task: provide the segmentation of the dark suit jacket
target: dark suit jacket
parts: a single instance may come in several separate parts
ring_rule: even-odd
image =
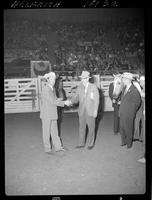
[[[113,101],[113,92],[114,86],[112,81],[109,86],[109,96],[111,100],[112,101]],[[116,103],[114,103],[112,102],[112,106],[115,107],[113,106],[119,103],[117,102],[119,102],[121,98],[121,93],[119,97],[118,98],[117,100],[116,98]]]
[[[56,94],[57,98],[62,98],[63,101],[67,100],[66,93],[64,89],[63,88],[61,89],[56,90]],[[61,120],[63,116],[64,108],[65,107],[57,106],[58,119],[60,119]]]
[[[141,104],[141,97],[138,91],[134,85],[131,85],[131,86],[125,95],[122,96],[121,100],[120,109],[119,107],[120,118],[122,117],[120,116],[132,117],[134,118],[136,113],[139,108]]]

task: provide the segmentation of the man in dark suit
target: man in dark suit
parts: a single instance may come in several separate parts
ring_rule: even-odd
[[[117,135],[119,131],[119,110],[121,95],[116,99],[113,98],[113,92],[114,86],[113,81],[111,84],[110,82],[109,89],[109,96],[112,102],[112,107],[114,108],[113,117],[113,129],[114,135]]]
[[[139,93],[137,89],[132,83],[133,78],[133,74],[125,72],[122,76],[122,80],[125,86],[125,89],[122,97],[121,100],[120,109],[119,107],[120,125],[121,142],[121,146],[123,146],[127,145],[127,148],[131,148],[132,146],[133,139],[134,125],[134,121],[136,114],[136,113],[139,108],[141,104],[141,98]]]
[[[63,101],[67,100],[66,93],[63,87],[63,81],[61,77],[59,77],[56,79],[55,86],[56,94],[57,98],[59,98],[63,100]],[[59,136],[61,136],[61,124],[63,120],[64,107],[58,106],[57,107],[58,119],[57,121]]]

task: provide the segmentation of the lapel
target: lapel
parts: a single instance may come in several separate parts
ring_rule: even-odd
[[[52,97],[55,98],[56,98],[56,92],[54,87],[52,88],[48,86],[49,87],[49,91]]]
[[[86,92],[86,97],[89,93],[90,87],[90,83],[88,83],[87,91]]]
[[[90,84],[89,82],[86,93],[85,92],[85,88],[82,84],[81,88],[80,99],[81,97],[82,101],[85,101],[86,98],[88,98],[90,88]]]
[[[132,84],[127,91],[125,90],[124,89],[123,98],[124,98],[129,94],[132,89]]]
[[[127,91],[126,94],[129,94],[132,88],[132,83],[131,85]]]

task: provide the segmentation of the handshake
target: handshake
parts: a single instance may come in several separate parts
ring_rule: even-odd
[[[63,100],[63,98],[58,98],[58,100],[63,102],[64,102],[64,105],[68,106],[72,106],[73,105],[70,99],[68,99],[64,101]]]
[[[64,104],[67,106],[71,106],[72,104],[72,103],[69,99],[65,101],[64,100]]]

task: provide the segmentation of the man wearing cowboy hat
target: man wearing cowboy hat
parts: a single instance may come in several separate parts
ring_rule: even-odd
[[[122,96],[121,102],[119,110],[120,120],[120,126],[121,142],[122,142],[121,146],[123,146],[127,145],[127,148],[131,148],[132,146],[133,137],[134,129],[134,121],[136,114],[136,113],[139,108],[141,104],[141,98],[139,93],[136,87],[132,84],[133,79],[133,75],[132,73],[124,72],[122,76],[122,80],[125,87],[124,93]]]
[[[83,71],[80,77],[81,79],[81,83],[78,88],[77,91],[76,95],[71,99],[71,103],[74,104],[79,102],[79,107],[78,111],[79,119],[79,139],[78,146],[75,148],[81,148],[85,147],[85,141],[86,129],[86,125],[88,125],[88,149],[92,149],[94,147],[95,133],[95,119],[97,116],[98,109],[99,103],[99,93],[96,85],[91,83],[89,83],[90,73],[87,71]]]
[[[49,72],[51,73],[48,73],[43,76],[43,80],[45,80],[45,81],[42,85],[41,102],[40,117],[42,120],[42,132],[43,137],[44,151],[47,153],[51,153],[50,134],[51,136],[52,143],[56,152],[63,151],[64,151],[64,148],[62,146],[61,141],[58,135],[57,122],[58,117],[57,112],[57,106],[64,107],[64,105],[67,103],[56,97],[54,86],[56,78],[56,76],[54,72]]]
[[[141,93],[142,103],[142,107],[141,105],[142,111],[141,109],[142,113],[141,122],[142,128],[141,133],[143,144],[143,157],[138,160],[139,162],[144,163],[146,162],[145,153],[145,76],[142,75],[139,80],[140,81],[141,89],[142,87]]]

